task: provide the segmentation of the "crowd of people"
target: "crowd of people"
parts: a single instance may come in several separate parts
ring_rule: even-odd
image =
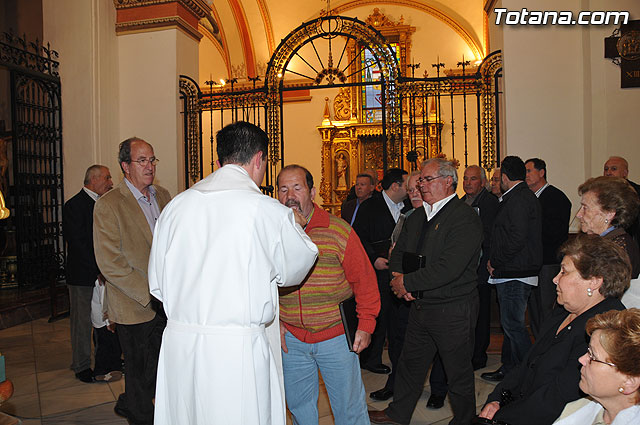
[[[640,187],[628,179],[628,162],[619,156],[606,161],[603,176],[591,178],[578,187],[580,234],[570,236],[571,202],[561,190],[549,184],[545,160],[506,156],[488,178],[485,168],[472,164],[462,172],[463,198],[456,196],[460,170],[445,158],[429,158],[415,173],[392,167],[380,179],[372,169],[356,175],[350,198],[342,204],[340,219],[315,203],[314,175],[302,165],[288,164],[276,177],[277,200],[262,194],[259,187],[265,176],[268,154],[268,136],[254,124],[238,121],[216,133],[219,169],[174,198],[154,181],[157,162],[152,145],[136,136],[121,143],[118,158],[124,179],[112,189],[110,170],[98,164],[88,168],[82,190],[65,204],[63,222],[67,247],[74,373],[82,382],[109,381],[125,376],[125,392],[119,396],[114,411],[133,424],[285,424],[287,406],[295,425],[317,424],[321,373],[336,424],[409,424],[431,369],[428,408],[440,409],[448,396],[453,413],[450,424],[635,424],[640,422],[640,321],[638,275],[640,268],[639,231]],[[474,371],[486,367],[494,289],[504,336],[499,370],[482,373],[482,379],[498,383],[477,415]],[[388,375],[385,385],[367,396],[374,401],[391,401],[385,410],[369,410],[360,369]],[[353,337],[346,338],[340,306],[353,297],[358,321]],[[92,322],[96,348],[95,367],[91,368]],[[391,365],[382,363],[385,344]]]

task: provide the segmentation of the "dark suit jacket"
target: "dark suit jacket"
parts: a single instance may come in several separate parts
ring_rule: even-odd
[[[385,241],[389,241],[396,224],[386,203],[381,193],[374,193],[371,197],[363,202],[359,207],[353,227],[361,241],[364,248],[372,264],[373,264],[378,257],[388,258],[388,248],[386,253],[380,250],[380,246],[385,245]],[[375,270],[378,278],[378,282],[389,282],[389,274],[388,270]]]
[[[571,202],[562,191],[551,185],[549,185],[540,195],[538,199],[541,205],[542,219],[543,264],[559,264],[558,251],[560,247],[568,238],[569,225],[571,212]]]
[[[509,372],[505,378],[488,397],[487,402],[500,401],[502,390],[510,390],[515,400],[500,409],[493,418],[512,425],[532,425],[551,424],[561,413],[566,403],[580,398],[581,394],[578,385],[580,378],[580,365],[577,359],[586,353],[588,342],[585,327],[587,320],[597,314],[611,310],[623,310],[624,306],[618,299],[608,298],[577,317],[572,322],[556,335],[557,330],[569,313],[564,308],[556,308],[548,319],[543,323],[540,336],[525,357],[521,364]]]
[[[403,273],[402,258],[405,252],[422,254],[426,259],[426,267],[404,275],[404,285],[407,292],[424,291],[423,299],[414,302],[425,304],[442,304],[465,299],[477,293],[477,270],[482,240],[482,222],[475,211],[455,196],[429,221],[424,242],[421,247],[417,247],[423,224],[427,223],[424,207],[417,208],[406,220],[390,259],[390,270]]]
[[[537,276],[542,265],[541,210],[540,204],[534,193],[522,182],[513,187],[509,193],[503,195],[494,224],[491,237],[491,252],[490,257],[491,265],[495,269],[493,274],[494,278],[513,278]]]
[[[65,203],[63,209],[63,233],[67,246],[66,280],[68,285],[87,286],[93,286],[97,277],[100,272],[95,259],[93,241],[93,211],[95,202],[83,189]]]
[[[341,207],[341,218],[350,224],[357,204],[357,198],[355,198],[348,200],[344,201]]]
[[[474,200],[470,207],[478,208],[480,217],[483,225],[483,233],[482,252],[478,270],[478,280],[486,283],[489,277],[489,274],[486,266],[489,258],[490,252],[491,233],[496,214],[499,207],[499,201],[495,195],[483,188]],[[465,201],[468,195],[464,195],[461,200]]]

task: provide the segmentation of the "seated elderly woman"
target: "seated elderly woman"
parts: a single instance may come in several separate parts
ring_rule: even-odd
[[[580,397],[578,386],[580,375],[578,359],[587,349],[587,338],[585,332],[585,323],[594,315],[611,310],[624,310],[623,306],[619,299],[630,284],[630,267],[628,258],[620,246],[607,239],[594,235],[581,234],[562,245],[560,252],[563,256],[560,273],[553,279],[557,287],[557,302],[564,308],[556,308],[548,319],[542,324],[540,335],[520,365],[510,371],[489,396],[479,416],[511,425],[536,425],[551,424],[558,416],[566,404]]]
[[[626,250],[632,264],[632,279],[637,278],[640,271],[640,251],[637,244],[625,230],[634,223],[638,214],[640,201],[636,192],[625,179],[601,176],[589,179],[579,186],[578,191],[581,196],[581,206],[576,216],[581,220],[582,231],[589,234],[597,234],[603,237],[611,239]]]
[[[632,309],[624,311],[612,311],[594,316],[587,322],[586,331],[592,337],[587,352],[579,359],[582,366],[579,388],[591,398],[581,399],[568,404],[555,424],[562,425],[593,425],[600,424],[625,425],[640,424],[640,309]]]

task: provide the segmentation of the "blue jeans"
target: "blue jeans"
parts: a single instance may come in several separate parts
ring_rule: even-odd
[[[349,351],[345,336],[341,335],[331,339],[317,343],[305,343],[298,340],[290,332],[286,332],[285,337],[288,353],[282,353],[286,402],[291,413],[295,425],[309,425],[318,424],[318,403],[319,387],[318,368],[321,373],[326,387],[336,425],[351,425],[370,424],[367,412],[364,387],[361,376],[358,357],[355,353]]]
[[[500,319],[503,330],[510,342],[511,354],[509,359],[505,358],[503,366],[506,372],[514,368],[521,362],[532,345],[530,337],[526,328],[525,315],[528,299],[532,289],[532,286],[516,280],[501,283],[496,285],[497,294],[499,302],[500,312]]]

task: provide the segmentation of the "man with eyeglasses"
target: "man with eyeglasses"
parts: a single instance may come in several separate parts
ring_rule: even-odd
[[[475,341],[472,362],[474,370],[485,368],[487,361],[487,350],[490,341],[491,297],[491,287],[488,283],[489,274],[486,267],[489,258],[491,231],[499,203],[498,199],[486,189],[488,184],[485,170],[477,165],[471,165],[465,169],[463,179],[463,189],[465,194],[461,199],[479,213],[483,226],[482,254],[477,271],[478,275],[477,284],[479,299],[479,313],[475,331]],[[436,409],[443,407],[447,391],[447,380],[441,360],[438,355],[435,361],[430,376],[431,395],[427,403],[427,408]]]
[[[132,423],[153,424],[153,402],[157,364],[161,340],[166,320],[161,304],[150,295],[147,272],[149,257],[155,225],[161,211],[171,198],[167,190],[153,183],[158,160],[151,145],[142,139],[134,137],[120,143],[118,159],[125,178],[120,184],[97,200],[94,211],[94,243],[97,263],[106,280],[105,302],[109,320],[117,325],[117,331],[125,361],[125,393],[121,394],[114,409],[117,414],[125,417]]]
[[[394,294],[411,302],[407,328],[394,386],[394,399],[384,411],[369,411],[370,422],[382,424],[408,424],[423,390],[425,378],[436,353],[440,354],[448,377],[450,399],[454,417],[450,424],[470,424],[475,414],[475,380],[471,361],[475,328],[478,312],[477,275],[476,271],[480,255],[482,238],[482,223],[476,212],[455,195],[458,179],[456,170],[451,162],[438,158],[426,161],[419,180],[424,204],[408,217],[391,255],[389,266],[393,276],[391,286]]]

